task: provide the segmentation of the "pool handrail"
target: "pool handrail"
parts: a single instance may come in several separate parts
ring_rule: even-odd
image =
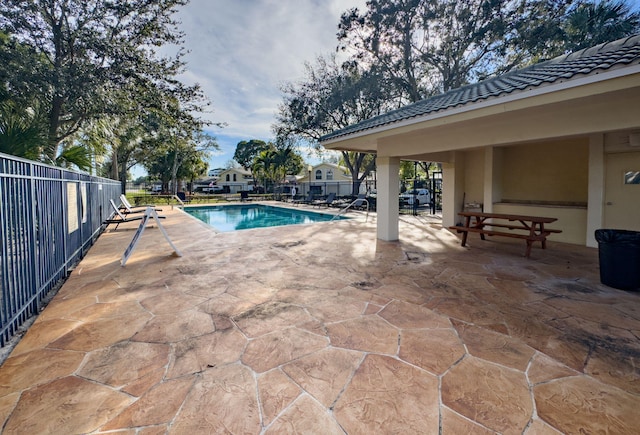
[[[173,195],[173,198],[177,200],[180,205],[183,210],[185,205],[184,203],[177,195]]]
[[[369,208],[369,201],[365,198],[357,198],[350,203],[345,207],[339,210],[333,217],[330,221],[330,222],[337,218],[339,216],[344,213],[350,208],[354,206],[358,206],[362,204],[362,203],[366,203],[366,213],[365,222],[369,221],[368,220]]]

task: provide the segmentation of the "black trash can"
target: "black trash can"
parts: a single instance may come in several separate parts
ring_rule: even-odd
[[[595,231],[595,237],[598,243],[599,249],[599,254],[600,276],[601,283],[614,288],[625,290],[636,290],[640,288],[640,232],[635,231],[611,229],[599,229]]]

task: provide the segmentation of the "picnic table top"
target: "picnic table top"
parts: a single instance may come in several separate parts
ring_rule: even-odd
[[[512,214],[492,213],[472,211],[464,211],[457,214],[465,217],[489,218],[504,219],[512,221],[529,221],[533,223],[551,223],[557,221],[557,218],[549,217],[536,216],[522,215]]]

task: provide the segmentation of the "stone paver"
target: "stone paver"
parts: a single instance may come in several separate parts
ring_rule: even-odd
[[[328,435],[336,435],[345,434],[342,429],[331,416],[327,409],[306,396],[301,397],[274,422],[265,432],[265,434],[305,434],[320,433]]]
[[[330,407],[338,397],[360,364],[363,356],[358,352],[353,352],[330,348],[299,359],[283,366],[282,370],[294,381],[326,407]]]
[[[522,433],[532,417],[533,407],[526,378],[524,373],[491,363],[472,357],[467,357],[444,376],[442,380],[442,402],[453,410],[498,432],[508,434],[517,434]]]
[[[333,346],[349,349],[370,352],[375,352],[385,354],[397,354],[399,333],[397,329],[390,325],[381,318],[377,316],[366,316],[361,318],[328,325],[327,330]]]
[[[163,344],[131,342],[122,342],[113,346],[89,353],[84,364],[78,373],[82,377],[117,388],[121,388],[144,378],[150,374],[163,368],[169,363],[169,356],[170,346]]]
[[[20,399],[4,427],[3,433],[25,434],[60,433],[86,433],[95,431],[126,408],[133,401],[128,395],[98,384],[73,376],[58,379],[48,383],[23,392]]]
[[[346,390],[335,405],[335,414],[342,427],[349,433],[437,433],[439,424],[439,412],[438,381],[436,377],[404,362],[387,356],[369,355],[360,366]]]
[[[419,330],[410,330],[402,331],[399,357],[405,361],[416,365],[434,374],[440,375],[449,369],[459,360],[465,355],[465,349],[463,344],[459,337],[453,329],[421,329]]]
[[[562,432],[569,433],[634,433],[640,426],[640,413],[637,412],[638,396],[622,391],[615,387],[601,384],[584,376],[556,380],[548,383],[539,385],[534,388],[537,410],[540,417]]]
[[[260,402],[262,407],[263,419],[263,424],[268,425],[301,394],[303,390],[279,369],[275,369],[262,375],[258,380]]]
[[[79,367],[85,355],[76,352],[41,348],[27,353],[20,353],[16,356],[7,359],[2,366],[1,370],[2,374],[0,385],[0,397],[13,393],[28,389],[28,388],[70,375]],[[29,371],[23,368],[28,365]]]
[[[288,362],[309,354],[328,346],[328,340],[306,331],[295,328],[290,328],[262,336],[249,342],[241,359],[243,363],[247,365],[259,373],[272,369]]]
[[[207,370],[198,378],[177,415],[172,429],[177,433],[260,433],[261,427],[259,407],[256,395],[256,381],[250,369],[237,364]]]
[[[88,434],[111,433],[136,435],[234,433],[259,434],[301,433],[346,434],[376,433],[431,434],[483,434],[636,433],[640,423],[640,294],[615,290],[599,284],[597,250],[549,241],[547,250],[535,248],[530,259],[521,258],[521,240],[475,240],[469,249],[461,247],[457,236],[443,229],[436,217],[401,217],[400,242],[376,241],[375,213],[365,222],[362,213],[347,221],[218,234],[179,211],[166,208],[163,225],[184,257],[175,257],[159,230],[148,227],[125,268],[118,263],[134,232],[134,222],[103,234],[0,368],[0,431],[4,434]]]
[[[247,344],[247,340],[240,332],[235,329],[228,329],[217,332],[188,339],[175,344],[173,348],[173,357],[166,375],[169,378],[174,378],[189,374],[193,374],[200,373],[208,368],[232,363],[239,360]]]
[[[496,432],[485,428],[471,420],[462,416],[446,407],[441,407],[442,421],[442,435],[449,435],[471,434],[478,435],[492,435]]]
[[[531,359],[536,351],[515,338],[479,327],[462,324],[457,324],[456,327],[460,337],[470,354],[477,357],[523,371],[526,369]]]
[[[107,430],[114,430],[138,427],[152,426],[170,423],[173,417],[183,403],[187,394],[195,381],[191,378],[182,378],[175,380],[170,380],[157,385],[140,397],[140,399],[111,421],[102,429]]]

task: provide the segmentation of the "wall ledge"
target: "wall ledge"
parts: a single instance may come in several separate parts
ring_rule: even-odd
[[[511,205],[524,206],[547,207],[569,208],[580,209],[587,209],[588,205],[586,202],[558,201],[527,200],[522,200],[502,199],[501,201],[493,203],[496,205]]]

